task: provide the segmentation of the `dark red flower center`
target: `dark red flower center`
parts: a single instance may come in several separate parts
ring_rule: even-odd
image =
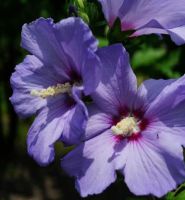
[[[124,112],[124,115],[118,119],[119,118],[115,118],[113,121],[113,124],[111,128],[112,132],[113,133],[116,140],[116,141],[120,141],[124,139],[128,139],[128,141],[136,141],[142,137],[142,131],[144,131],[147,127],[149,123],[149,121],[143,117],[144,115],[145,114],[141,111],[137,111],[139,110],[130,112]]]

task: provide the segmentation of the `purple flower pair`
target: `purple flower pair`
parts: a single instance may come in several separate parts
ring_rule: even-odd
[[[27,56],[21,64],[17,65],[11,79],[11,83],[13,90],[11,101],[16,111],[20,116],[25,117],[34,114],[38,114],[29,131],[27,140],[29,153],[40,165],[45,166],[54,160],[54,145],[56,141],[61,141],[68,145],[76,145],[75,149],[62,159],[61,166],[69,175],[76,178],[76,187],[80,194],[84,197],[90,194],[96,194],[100,193],[116,180],[116,170],[124,175],[126,183],[131,191],[137,195],[152,194],[159,197],[173,189],[185,179],[185,168],[183,158],[182,145],[185,145],[185,123],[184,119],[185,95],[185,77],[167,80],[147,80],[137,88],[137,81],[129,63],[129,57],[125,49],[119,44],[98,49],[96,40],[87,25],[80,18],[69,18],[54,24],[52,20],[40,18],[34,22],[23,26],[21,46],[32,54]],[[123,30],[136,29],[135,35],[154,33],[161,34],[170,34],[171,38],[178,44],[184,43],[184,10],[181,8],[185,5],[182,0],[176,5],[170,0],[161,3],[160,10],[156,1],[135,0],[101,1],[105,15],[111,27],[117,17],[121,19]],[[86,104],[83,99],[89,94],[94,101],[90,104]],[[169,17],[165,17],[168,12],[172,12]]]
[[[136,36],[152,34],[152,33],[157,34],[168,34],[171,38],[176,44],[180,45],[185,43],[185,0],[178,0],[178,2],[173,0],[164,0],[159,2],[158,0],[99,0],[102,6],[105,17],[111,27],[118,17],[121,21],[121,25],[122,31],[135,30],[135,32],[130,36]]]

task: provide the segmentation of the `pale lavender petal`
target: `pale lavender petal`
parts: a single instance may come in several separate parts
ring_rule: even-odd
[[[116,115],[121,111],[125,109],[125,107],[130,108],[133,106],[133,102],[136,94],[137,86],[136,78],[130,66],[129,61],[129,57],[126,51],[122,46],[118,44],[119,45],[114,45],[107,47],[99,49],[97,53],[101,59],[102,63],[101,81],[96,91],[92,96],[94,101],[100,109],[101,109],[105,112],[110,113]]]
[[[184,10],[184,4],[185,6],[184,0],[179,0],[178,3],[177,3],[172,0],[161,1],[159,4],[156,0],[149,0],[151,1],[143,0],[124,0],[124,2],[119,12],[124,28],[124,22],[127,24],[131,25],[132,27],[136,29],[140,28],[144,26],[152,20],[156,20],[160,24],[164,26],[165,25],[171,26],[176,25],[175,23],[176,21],[179,25],[178,26],[183,24],[183,21],[180,20],[184,18],[185,11]]]
[[[161,1],[160,3],[155,0],[124,0],[118,14],[121,20],[122,24],[122,31],[129,30],[137,30],[133,35],[137,36],[139,35],[155,33],[160,34],[169,34],[174,42],[179,45],[185,42],[184,28],[185,22],[185,12],[184,8],[185,4],[184,0],[180,0],[176,2],[172,0]]]
[[[38,115],[31,127],[28,134],[27,145],[28,143],[28,151],[31,156],[42,166],[47,165],[53,161],[55,153],[54,152],[54,146],[55,142],[60,141],[64,142],[64,143],[69,145],[78,144],[82,139],[85,128],[87,117],[83,108],[67,95],[62,94],[48,100],[48,106],[43,109]]]
[[[151,121],[150,126],[153,130],[153,131],[157,130],[158,131],[158,135],[159,137],[162,135],[168,137],[174,138],[174,141],[178,141],[179,142],[179,146],[185,146],[185,124],[184,115],[185,101],[182,101],[182,102],[172,108],[168,109],[168,111],[167,112],[159,113],[159,117],[156,119]]]
[[[76,71],[77,74],[81,75],[81,70],[84,64],[88,51],[92,51],[93,52],[97,50],[98,43],[87,24],[86,24],[79,18],[70,17],[61,21],[55,25],[55,33],[59,43],[62,47],[64,51],[68,58],[68,60],[73,71]]]
[[[66,144],[68,145],[72,145],[77,144],[83,140],[85,136],[85,131],[86,125],[88,118],[88,111],[86,106],[82,99],[83,97],[83,86],[73,86],[71,93],[73,99],[69,99],[68,105],[72,104],[69,109],[65,114],[63,117],[65,121],[65,126],[64,124],[63,132],[60,139],[62,141]]]
[[[105,17],[108,22],[111,27],[118,16],[118,13],[120,8],[123,3],[124,0],[99,0],[100,4],[101,2],[102,7]]]
[[[15,71],[12,75],[11,78],[11,85],[13,89],[13,94],[11,98],[10,99],[17,113],[21,116],[28,116],[35,113],[36,111],[40,109],[44,106],[46,105],[46,100],[39,97],[38,97],[31,95],[31,91],[35,89],[36,90],[42,89],[51,86],[55,85],[61,81],[61,80],[58,75],[51,71],[46,67],[43,64],[39,59],[34,56],[29,55],[25,58],[23,62],[16,66]]]
[[[152,20],[140,29],[138,29],[133,33],[132,34],[130,37],[136,37],[141,35],[156,34],[168,34],[168,31],[164,29],[160,23],[155,20]]]
[[[22,47],[24,48],[43,61],[44,64],[50,67],[58,73],[63,77],[67,79],[71,77],[74,72],[80,75],[81,69],[85,61],[86,56],[86,52],[89,50],[96,51],[97,47],[97,41],[92,34],[88,26],[79,18],[70,17],[59,22],[54,24],[52,19],[48,19],[40,18],[33,22],[29,24],[24,24],[22,31]]]
[[[83,109],[86,116],[87,118],[88,116],[88,111],[86,106],[83,100],[84,95],[83,90],[84,92],[84,87],[82,85],[80,86],[81,85],[77,86],[75,84],[72,88],[72,96],[75,101],[75,103],[76,101],[78,105]]]
[[[43,108],[33,123],[28,133],[27,143],[28,147],[28,151],[31,156],[42,166],[44,166],[52,162],[54,158],[55,153],[54,150],[54,143],[58,140],[59,140],[61,136],[66,122],[65,121],[65,115],[69,108],[67,104],[67,97],[63,95],[63,96],[60,95],[55,98],[50,99],[50,105],[51,106]]]
[[[93,92],[94,92],[98,85],[100,81],[101,73],[100,68],[101,70],[101,64],[100,60],[92,51],[88,51],[88,53],[86,53],[86,58],[84,63],[81,68],[81,74],[83,82],[84,89],[84,93],[85,95],[89,95]]]
[[[156,79],[150,79],[143,82],[138,89],[137,96],[135,100],[135,102],[134,109],[137,110],[139,109],[143,111],[143,112],[147,110],[151,103],[160,95],[162,91],[166,89],[166,87],[170,85],[171,84],[177,80],[175,79],[170,79],[166,80],[162,79],[154,80]]]
[[[160,95],[157,96],[154,101],[152,101],[145,114],[145,117],[151,119],[159,119],[164,115],[167,113],[171,113],[169,112],[174,110],[173,109],[180,104],[180,103],[185,102],[185,76],[182,76],[182,77],[176,80],[177,81],[172,81],[172,83],[168,85],[161,91]]]
[[[140,87],[139,92],[140,100],[142,99],[144,103],[143,104],[142,109],[145,109],[144,117],[150,121],[150,126],[159,131],[159,135],[167,133],[170,137],[175,136],[179,142],[179,146],[185,145],[185,123],[184,119],[185,97],[185,78],[184,76],[178,79],[164,80],[150,80],[146,82]],[[136,101],[136,106],[142,105],[142,101]]]
[[[59,42],[59,38],[56,35],[56,29],[52,19],[48,19],[40,18],[35,21],[29,24],[25,24],[22,29],[22,37],[21,46],[40,59],[46,66],[50,67],[57,72],[60,76],[64,78],[69,79],[67,72],[70,68],[67,58]]]
[[[71,176],[74,176],[76,179],[76,188],[80,193],[82,197],[86,197],[87,195],[94,194],[99,194],[112,183],[116,180],[116,174],[114,169],[114,165],[109,160],[111,156],[114,152],[114,141],[111,134],[109,132],[105,132],[99,136],[87,141],[79,146],[62,159],[61,164],[62,168]]]
[[[185,43],[185,25],[181,26],[173,28],[167,30],[170,35],[172,39],[177,45],[181,45]]]
[[[157,137],[157,134],[146,132],[142,138],[138,141],[133,141],[128,143],[126,147],[129,153],[127,156],[125,167],[123,168],[123,172],[125,176],[125,181],[129,188],[131,192],[137,195],[147,195],[151,194],[158,197],[162,197],[164,195],[168,192],[176,188],[178,184],[183,183],[185,176],[185,168],[183,158],[183,151],[176,141],[169,137]]]
[[[68,145],[72,145],[80,143],[84,138],[85,131],[87,120],[86,108],[85,108],[78,104],[76,104],[70,108],[69,111],[67,111],[63,117],[65,121],[65,122],[62,134],[60,140],[64,142],[64,143]]]
[[[112,116],[105,113],[103,113],[99,111],[97,111],[97,112],[90,116],[89,115],[89,120],[88,118],[85,134],[85,138],[88,139],[98,135],[99,134],[111,128],[113,121],[113,120]]]

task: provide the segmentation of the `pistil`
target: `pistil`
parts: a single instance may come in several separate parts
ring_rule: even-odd
[[[115,135],[118,135],[126,137],[132,136],[131,135],[136,133],[139,132],[139,128],[137,122],[137,120],[133,117],[127,117],[125,118],[124,118],[114,126],[111,127],[111,129]]]

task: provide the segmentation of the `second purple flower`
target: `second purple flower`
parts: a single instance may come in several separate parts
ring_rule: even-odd
[[[61,165],[68,174],[75,177],[77,189],[83,197],[92,194],[99,194],[116,180],[116,171],[120,172],[124,175],[126,184],[135,195],[147,195],[152,194],[158,197],[165,195],[169,191],[174,189],[185,180],[185,169],[182,145],[185,145],[185,122],[184,118],[185,96],[185,76],[178,79],[162,80],[155,80],[151,79],[146,81],[138,88],[136,78],[130,66],[128,55],[121,45],[115,45],[97,50],[103,64],[101,81],[96,91],[92,96],[96,106],[89,108],[91,115],[87,124],[86,133],[86,140],[77,147],[65,157],[61,160]]]

